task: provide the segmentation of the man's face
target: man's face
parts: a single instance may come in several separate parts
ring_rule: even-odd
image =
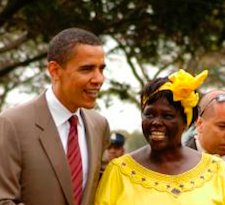
[[[122,156],[124,153],[124,147],[122,146],[115,146],[111,145],[107,150],[107,157],[108,161],[110,161],[115,158]]]
[[[197,123],[196,122],[200,142],[202,147],[209,153],[212,154],[225,155],[225,103],[219,103],[215,102],[211,105],[213,106],[212,108],[207,110],[202,117],[198,118]]]
[[[62,104],[68,109],[72,112],[75,112],[79,107],[90,108],[94,108],[95,104],[99,91],[103,83],[104,79],[103,71],[105,66],[104,57],[105,59],[103,48],[100,46],[96,46],[81,44],[75,47],[73,56],[70,59],[65,65],[61,66],[55,62],[50,62],[48,67],[52,78],[53,90],[55,94]]]

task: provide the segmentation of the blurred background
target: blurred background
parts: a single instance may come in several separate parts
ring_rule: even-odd
[[[0,0],[0,111],[28,100],[44,90],[49,84],[48,74],[46,70],[46,55],[49,41],[51,37],[61,30],[70,27],[80,27],[91,31],[100,36],[107,54],[106,59],[107,67],[105,72],[106,80],[97,102],[96,109],[109,120],[112,130],[118,130],[126,134],[129,151],[145,144],[141,131],[141,121],[139,101],[139,93],[145,83],[157,77],[166,75],[180,68],[188,71],[194,75],[205,69],[209,69],[209,76],[204,86],[199,89],[201,93],[213,88],[224,88],[225,82],[225,0],[97,0]]]

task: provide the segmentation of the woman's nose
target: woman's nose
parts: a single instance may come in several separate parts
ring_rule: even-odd
[[[161,126],[163,124],[161,118],[159,117],[155,117],[152,121],[152,125],[159,126]]]

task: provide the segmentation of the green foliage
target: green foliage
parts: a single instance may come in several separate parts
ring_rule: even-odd
[[[147,142],[144,137],[142,133],[139,131],[135,131],[128,137],[127,138],[126,142],[127,148],[127,152],[130,152],[135,150],[147,144]]]
[[[1,0],[0,5],[0,94],[2,105],[10,90],[19,86],[30,92],[39,91],[47,82],[47,76],[42,74],[44,69],[48,42],[52,36],[64,28],[76,26],[87,29],[95,33],[101,37],[103,42],[106,43],[107,36],[117,42],[108,55],[121,51],[126,58],[128,64],[132,74],[139,85],[139,89],[136,89],[131,85],[120,82],[115,79],[109,79],[109,84],[108,89],[104,90],[101,95],[102,97],[113,94],[118,96],[121,100],[125,100],[138,105],[138,95],[145,82],[159,76],[162,72],[182,68],[196,74],[201,70],[208,68],[210,76],[207,80],[207,84],[220,87],[225,85],[224,57],[225,21],[225,4],[223,0],[148,0],[77,0],[73,1],[67,0],[16,0],[12,1],[8,0]],[[151,65],[158,69],[154,72]],[[25,76],[28,70],[29,75]]]

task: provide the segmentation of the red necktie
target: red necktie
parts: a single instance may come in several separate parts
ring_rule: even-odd
[[[76,200],[76,204],[79,205],[81,204],[82,194],[82,177],[83,179],[82,172],[82,165],[80,149],[78,141],[77,124],[78,119],[77,116],[73,116],[69,119],[70,127],[68,139],[68,144],[67,157],[70,167],[72,180],[73,190],[73,195],[74,203]]]

